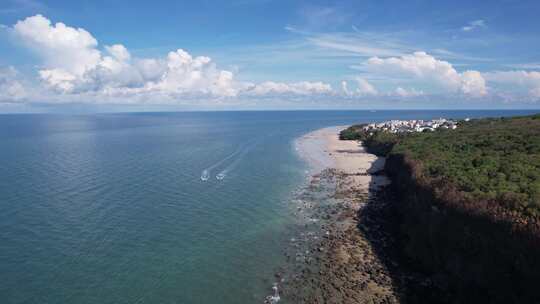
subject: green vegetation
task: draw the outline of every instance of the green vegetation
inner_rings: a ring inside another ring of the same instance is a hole
[[[442,278],[447,278],[448,285],[457,298],[451,300],[456,303],[540,303],[540,293],[536,290],[540,278],[540,178],[540,115],[523,117],[483,119],[459,122],[457,130],[439,128],[432,132],[394,134],[382,131],[364,132],[361,126],[353,126],[342,132],[341,139],[361,139],[370,152],[387,157],[385,168],[386,174],[392,181],[391,188],[395,198],[393,205],[402,241],[401,246],[403,254],[416,263],[422,269]]]
[[[339,136],[341,140],[361,140],[365,139],[365,132],[362,131],[362,129],[365,125],[366,124],[363,124],[359,125],[354,125],[340,132]]]
[[[433,184],[451,184],[469,200],[479,200],[497,204],[526,215],[536,217],[540,216],[540,114],[532,116],[508,118],[477,119],[466,122],[462,120],[456,130],[438,129],[434,132],[412,133],[398,135],[380,131],[368,134],[362,130],[362,125],[351,126],[340,134],[341,139],[361,139],[371,152],[384,156],[401,155],[418,163],[422,178]]]

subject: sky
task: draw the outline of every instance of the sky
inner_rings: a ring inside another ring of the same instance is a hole
[[[540,108],[540,1],[514,1],[504,0],[482,1],[278,1],[269,0],[187,1],[69,1],[4,0],[0,4],[0,112],[64,112],[178,110],[300,109],[442,109]]]

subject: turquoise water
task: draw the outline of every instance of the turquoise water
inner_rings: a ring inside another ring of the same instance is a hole
[[[271,293],[274,272],[284,264],[283,250],[288,242],[292,218],[289,200],[291,193],[305,180],[305,166],[292,147],[293,140],[306,132],[327,126],[401,118],[464,117],[514,115],[532,113],[525,111],[295,111],[291,112],[212,112],[76,115],[0,115],[0,303],[261,303],[266,295]],[[201,181],[201,172],[210,167],[208,181]],[[214,177],[225,169],[222,181]]]

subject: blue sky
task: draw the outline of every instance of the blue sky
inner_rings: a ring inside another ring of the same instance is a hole
[[[186,109],[419,108],[540,108],[540,1],[274,1],[268,0],[196,1],[86,1],[58,1],[8,0],[0,3],[0,111],[61,111],[65,109],[105,110]]]

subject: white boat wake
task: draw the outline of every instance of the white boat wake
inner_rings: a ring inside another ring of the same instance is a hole
[[[207,181],[210,179],[211,171],[215,168],[219,166],[228,160],[232,158],[241,152],[242,152],[243,149],[239,148],[237,150],[229,155],[210,166],[206,168],[202,171],[200,179],[203,181]]]
[[[222,180],[226,177],[227,173],[236,167],[238,164],[251,149],[257,145],[260,139],[255,139],[240,147],[234,152],[203,170],[200,177],[201,181],[208,181],[210,178],[212,170],[221,165],[227,161],[237,156],[237,158],[223,170],[216,175],[216,180]]]
[[[274,304],[278,303],[280,300],[279,292],[278,288],[277,283],[274,283],[272,289],[273,291],[273,295],[270,295],[266,297],[266,299],[265,303]]]
[[[203,170],[203,171],[201,175],[201,180],[203,181],[207,181],[210,177],[210,172],[207,169]]]
[[[246,145],[244,149],[242,149],[237,158],[214,177],[218,180],[222,180],[226,177],[228,173],[234,169],[244,158],[248,152],[249,152],[258,144],[260,140],[257,140],[250,144]]]

